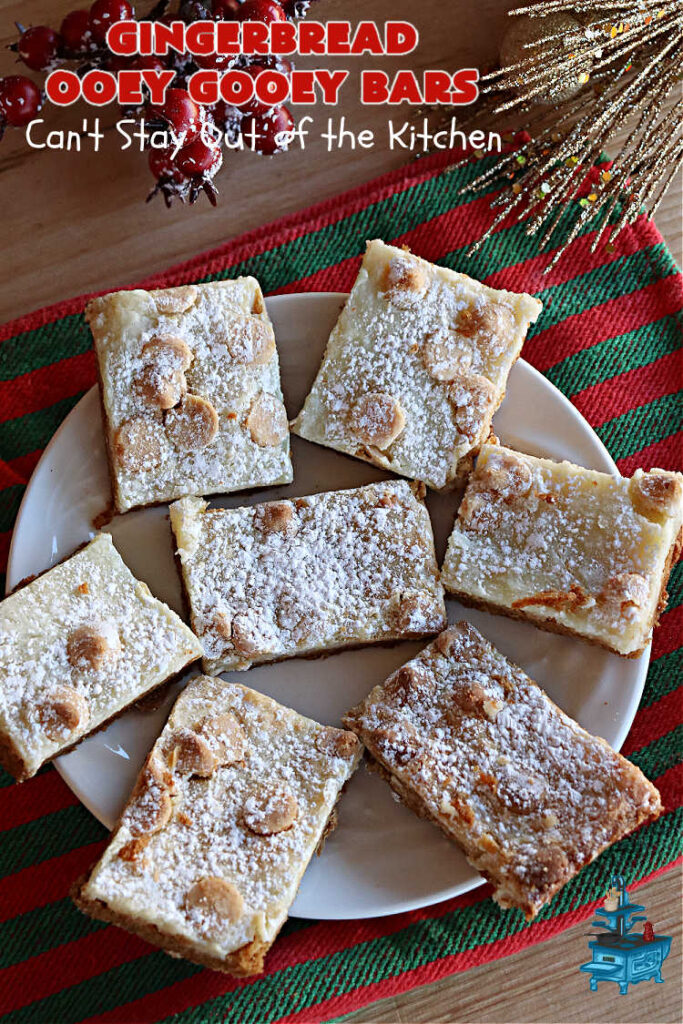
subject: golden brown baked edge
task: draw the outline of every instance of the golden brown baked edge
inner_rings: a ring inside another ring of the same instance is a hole
[[[179,935],[172,935],[162,932],[153,924],[140,922],[130,915],[111,910],[103,901],[89,899],[83,895],[83,888],[89,878],[89,873],[76,880],[72,888],[70,894],[75,906],[88,916],[120,927],[168,953],[169,955],[182,958],[207,968],[237,977],[247,977],[257,975],[263,972],[265,957],[272,944],[255,940],[235,951],[225,958],[212,957],[198,952],[192,942]]]
[[[586,643],[603,648],[625,659],[636,659],[645,652],[653,630],[657,627],[660,618],[665,610],[668,598],[667,587],[671,571],[680,556],[683,545],[683,527],[669,550],[663,570],[658,601],[650,621],[648,640],[645,645],[633,652],[623,653],[612,646],[597,638],[588,636],[551,618],[539,618],[530,616],[521,609],[514,609],[472,596],[455,589],[445,580],[442,571],[441,580],[445,591],[464,606],[530,623],[540,629],[545,631],[576,638]]]

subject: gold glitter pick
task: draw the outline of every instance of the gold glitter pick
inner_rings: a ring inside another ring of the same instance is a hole
[[[573,240],[583,231],[594,231],[593,250],[601,243],[610,247],[621,230],[644,212],[652,216],[683,160],[683,101],[671,103],[683,77],[683,3],[679,0],[614,0],[605,4],[589,0],[543,0],[535,5],[512,10],[510,16],[523,14],[542,19],[558,13],[569,14],[579,23],[576,29],[555,31],[551,27],[545,36],[525,45],[528,57],[483,75],[481,105],[457,127],[464,131],[485,124],[492,129],[500,115],[512,111],[525,121],[530,139],[483,170],[461,192],[479,192],[502,179],[506,187],[491,201],[497,215],[486,233],[469,252],[477,252],[511,214],[515,222],[527,221],[527,234],[540,235],[538,248],[555,250],[545,273],[554,267]],[[615,135],[631,122],[633,126],[608,169],[604,167],[604,154]],[[582,201],[576,195],[591,167],[603,165],[596,182]],[[538,99],[552,90],[557,96],[565,92],[570,98],[541,106]],[[440,109],[443,123],[449,122],[453,111]],[[575,210],[569,232],[565,215],[570,208]]]

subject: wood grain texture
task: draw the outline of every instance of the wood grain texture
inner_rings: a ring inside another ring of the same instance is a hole
[[[20,131],[9,131],[0,147],[0,192],[3,214],[0,322],[88,290],[119,287],[220,244],[239,233],[352,187],[403,163],[407,154],[380,146],[360,153],[347,149],[329,154],[319,139],[304,152],[293,151],[270,160],[243,153],[230,157],[217,180],[222,193],[217,211],[202,202],[192,209],[178,205],[168,212],[160,201],[145,206],[144,198],[151,183],[144,154],[121,151],[112,126],[115,116],[102,114],[107,137],[101,154],[30,151]],[[643,983],[621,998],[614,986],[600,985],[597,993],[589,993],[587,976],[577,970],[587,957],[586,926],[578,926],[539,946],[373,1006],[348,1018],[357,1022],[460,1021],[568,1021],[677,1021],[681,1019],[681,872],[672,871],[637,891],[658,931],[675,937],[665,968],[666,984]],[[481,65],[494,60],[510,0],[458,0],[448,5],[439,0],[323,0],[315,10],[316,18],[409,18],[421,31],[421,48],[407,61],[386,59],[374,62],[387,70],[401,66],[454,68],[463,64]],[[4,47],[15,38],[12,22],[59,24],[64,13],[75,5],[69,0],[0,0],[0,75],[18,70]],[[356,99],[359,62],[343,58],[328,65],[355,67],[341,108],[352,128],[371,127],[385,137],[387,111],[361,107]],[[680,174],[658,211],[656,221],[680,264],[683,235]],[[94,110],[80,106],[66,111],[48,110],[49,127],[80,127],[84,116],[94,117]],[[318,107],[312,113],[321,126],[328,115]]]
[[[216,211],[203,200],[193,208],[176,205],[168,212],[160,199],[145,206],[144,199],[152,183],[143,153],[121,150],[112,113],[100,115],[107,134],[100,153],[29,150],[21,131],[9,130],[0,147],[0,193],[2,197],[5,271],[0,292],[0,322],[85,291],[122,286],[220,244],[239,233],[357,185],[406,161],[406,152],[388,150],[385,146],[387,109],[361,107],[357,99],[358,69],[370,62],[339,57],[328,64],[354,69],[344,89],[341,110],[350,126],[375,128],[382,144],[361,153],[347,149],[328,153],[324,141],[315,138],[308,149],[266,158],[247,153],[229,154],[216,182],[222,193]],[[416,22],[421,34],[420,49],[408,59],[379,59],[371,64],[389,70],[401,66],[454,68],[466,64],[482,65],[494,60],[510,0],[461,0],[448,6],[437,0],[323,0],[314,8],[319,18],[405,17]],[[0,74],[16,69],[13,55],[3,50],[15,37],[13,22],[58,25],[71,0],[0,0]],[[658,221],[678,259],[681,247],[680,180],[661,205]],[[52,107],[45,113],[50,128],[67,127],[80,129],[84,117],[95,117],[95,109],[79,104],[63,111]],[[326,123],[327,111],[321,106],[312,110],[318,132]],[[407,108],[402,107],[398,116],[407,118]]]
[[[681,990],[681,870],[677,868],[635,890],[637,902],[644,905],[657,933],[673,937],[671,952],[663,967],[664,984],[647,981],[629,989],[626,995],[620,997],[618,985],[600,981],[597,992],[589,991],[589,976],[578,969],[580,964],[589,960],[588,940],[589,924],[580,924],[547,941],[501,960],[481,966],[394,998],[384,1000],[343,1018],[349,1024],[365,1024],[421,1022],[455,1022],[459,1024],[547,1024],[587,1024],[591,1022],[622,1024],[629,1022],[677,1022],[683,1019],[683,1006]]]

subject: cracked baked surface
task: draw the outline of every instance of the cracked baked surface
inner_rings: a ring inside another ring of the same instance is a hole
[[[672,561],[678,556],[683,518],[683,476],[679,473],[639,470],[629,479],[522,454],[501,446],[486,444],[482,448],[462,501],[448,547],[442,571],[443,585],[462,601],[533,622],[540,627],[565,632],[596,642],[623,656],[638,656],[649,641],[658,617],[666,602],[666,585]]]
[[[100,534],[80,551],[0,602],[0,762],[20,780],[33,775],[46,760],[53,758],[110,719],[149,690],[163,683],[201,655],[201,645],[191,631],[171,609],[153,597],[145,584],[136,580],[121,558],[108,534]]]
[[[194,678],[177,700],[165,728],[152,749],[106,851],[74,896],[85,913],[113,921],[176,954],[228,973],[255,974],[262,972],[264,957],[286,918],[305,868],[324,837],[341,790],[357,766],[363,748],[353,732],[321,725],[243,686],[208,677]]]
[[[120,291],[90,301],[85,313],[92,332],[97,358],[111,478],[117,511],[165,501],[189,494],[208,494],[292,482],[288,424],[281,391],[278,358],[273,330],[258,282],[252,277],[153,291]]]
[[[503,908],[519,907],[529,920],[581,869],[607,847],[644,822],[657,818],[662,810],[659,794],[639,769],[565,715],[521,669],[511,663],[469,624],[462,622],[448,629],[345,716],[343,723],[359,735],[384,778],[411,809],[436,824],[463,849],[469,861],[494,885],[494,898]]]
[[[459,476],[459,463],[489,435],[492,416],[503,400],[509,371],[519,355],[529,324],[539,316],[542,303],[528,295],[494,290],[462,274],[434,265],[410,252],[370,240],[356,282],[328,342],[322,365],[303,407],[291,428],[295,434],[443,490],[453,486]]]
[[[193,628],[204,645],[204,668],[210,672],[248,668],[253,664],[385,640],[422,636],[439,632],[446,624],[444,597],[435,558],[432,530],[427,510],[406,481],[388,481],[350,490],[335,491],[234,509],[210,508],[199,498],[184,498],[169,507]]]

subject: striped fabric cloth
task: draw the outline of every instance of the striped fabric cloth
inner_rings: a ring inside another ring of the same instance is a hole
[[[680,689],[683,574],[679,565],[671,576],[669,606],[656,633],[649,676],[641,705],[623,751],[660,787],[667,813],[608,851],[560,893],[530,926],[518,911],[503,912],[489,899],[486,887],[430,908],[383,919],[345,922],[289,921],[268,959],[264,977],[238,982],[171,958],[119,930],[81,917],[68,900],[69,887],[103,849],[105,832],[49,767],[19,787],[0,775],[0,1011],[14,1024],[89,1021],[259,1022],[332,1020],[374,1001],[511,953],[589,917],[615,871],[632,886],[661,872],[681,857],[681,693]],[[448,153],[402,169],[357,190],[242,237],[143,284],[161,286],[254,273],[266,292],[348,290],[368,237],[409,245],[423,257],[482,279],[493,286],[536,293],[545,307],[525,346],[523,355],[571,399],[597,432],[625,475],[640,467],[679,468],[681,435],[678,387],[681,376],[680,339],[683,291],[675,263],[654,226],[642,219],[619,237],[615,253],[590,253],[591,231],[578,238],[550,277],[541,276],[548,261],[520,226],[504,225],[472,260],[465,253],[491,220],[488,197],[460,196],[461,187],[481,169],[480,163],[447,171]],[[94,382],[94,365],[81,297],[38,312],[0,328],[0,561],[4,569],[14,519],[26,484],[42,450],[66,414]],[[566,211],[566,228],[574,222],[579,206]]]

